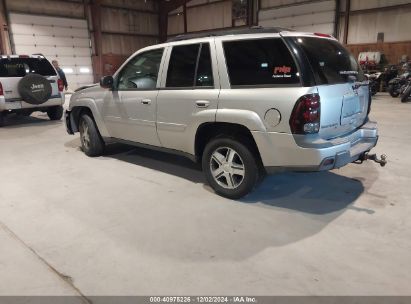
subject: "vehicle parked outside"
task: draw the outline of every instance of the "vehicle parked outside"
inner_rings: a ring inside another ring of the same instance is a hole
[[[208,182],[217,193],[228,198],[237,199],[251,192],[265,174],[288,170],[297,171],[322,171],[341,167],[352,162],[365,160],[369,151],[376,145],[378,138],[377,124],[368,119],[371,100],[368,83],[354,57],[330,35],[296,32],[275,28],[254,28],[245,30],[237,30],[178,37],[165,43],[144,48],[132,55],[114,75],[103,77],[99,85],[77,91],[72,97],[65,117],[68,133],[80,132],[82,149],[89,156],[102,155],[106,143],[117,141],[182,154],[201,163]]]
[[[50,63],[43,55],[2,55],[0,58],[0,127],[4,125],[7,114],[15,113],[28,116],[37,111],[46,112],[51,120],[60,120],[63,115],[63,105],[65,100],[63,83]]]

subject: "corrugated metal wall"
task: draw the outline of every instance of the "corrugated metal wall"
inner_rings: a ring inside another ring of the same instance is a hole
[[[380,32],[384,33],[384,42],[388,42],[411,41],[411,31],[407,30],[411,28],[411,6],[407,7],[411,2],[408,0],[377,0],[373,1],[355,0],[351,0],[348,37],[347,44],[373,43],[377,42],[377,34]],[[345,19],[342,15],[340,18],[339,37],[341,42],[344,35],[344,23]],[[345,12],[346,2],[343,0],[341,2],[341,12]],[[383,8],[383,10],[375,11],[376,8]],[[359,13],[360,10],[368,10]]]
[[[187,32],[193,32],[232,27],[232,0],[193,0],[187,3]],[[179,7],[179,8],[169,13],[168,26],[168,35],[172,36],[173,35],[184,33],[184,22],[183,7]]]
[[[144,2],[144,0],[138,1],[125,0],[121,1],[107,0],[103,0],[102,3],[102,28],[103,35],[102,40],[103,43],[102,50],[104,54],[129,55],[141,48],[146,46],[158,43],[158,35],[159,35],[157,10],[154,1],[150,1]]]
[[[268,27],[271,26],[275,26],[289,28],[300,31],[313,32],[319,32],[329,34],[334,34],[334,29],[336,0],[313,1],[309,4],[308,1],[298,0],[261,0],[261,6],[258,19],[259,21],[259,25]]]
[[[156,0],[100,0],[101,18],[102,43],[100,56],[102,57],[102,61],[97,63],[104,66],[103,73],[113,73],[124,60],[130,55],[139,49],[146,46],[158,43],[159,39],[158,16],[158,6]],[[94,55],[96,49],[93,32],[94,32],[92,18],[93,12],[90,5],[91,0],[72,0],[68,1],[60,0],[6,0],[5,2],[8,13],[20,13],[40,16],[63,17],[87,20],[87,25],[90,31],[89,39],[91,39],[92,51]],[[93,60],[96,65],[97,61]]]

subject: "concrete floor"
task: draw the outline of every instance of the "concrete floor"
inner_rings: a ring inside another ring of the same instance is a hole
[[[10,118],[8,125],[0,130],[0,295],[220,295],[411,295],[411,204],[411,161],[409,157],[411,137],[411,104],[401,104],[398,100],[383,94],[376,96],[371,117],[379,121],[381,138],[375,152],[388,154],[389,163],[384,169],[371,162],[360,165],[349,165],[342,169],[323,173],[288,173],[267,178],[255,193],[241,201],[231,201],[213,194],[205,184],[202,173],[186,159],[122,145],[110,146],[105,157],[88,158],[80,151],[78,136],[67,136],[62,122],[49,122],[44,114],[28,118]]]

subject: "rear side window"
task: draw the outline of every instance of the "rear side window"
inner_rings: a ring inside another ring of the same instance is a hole
[[[204,43],[200,44],[196,44],[177,46],[173,46],[168,69],[167,76],[166,87],[179,88],[194,87],[211,87],[214,85],[213,81],[210,48],[209,43]]]
[[[0,77],[23,77],[28,74],[39,74],[43,76],[55,76],[56,72],[50,63],[46,59],[28,58],[12,58],[8,59],[0,59]]]
[[[297,37],[294,42],[301,47],[309,61],[314,73],[317,84],[335,84],[348,82],[350,76],[359,81],[363,81],[364,77],[363,73],[359,65],[355,59],[341,44],[334,40],[310,37]]]
[[[290,85],[301,84],[298,70],[291,54],[281,38],[270,38],[268,39],[240,40],[223,42],[223,44],[230,82],[232,86],[250,86]]]

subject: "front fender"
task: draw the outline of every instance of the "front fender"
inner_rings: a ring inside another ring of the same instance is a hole
[[[90,97],[77,97],[73,95],[70,101],[69,111],[71,111],[73,115],[70,116],[74,119],[74,125],[76,128],[75,132],[78,131],[78,126],[77,126],[80,113],[83,108],[86,108],[90,110],[92,114],[97,126],[100,133],[103,137],[110,137],[109,133],[106,127],[103,119],[98,108],[97,103],[95,99]]]

